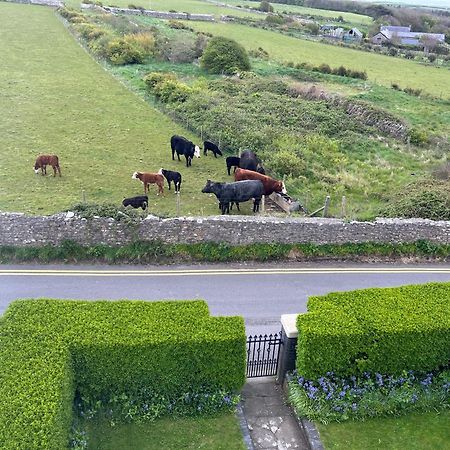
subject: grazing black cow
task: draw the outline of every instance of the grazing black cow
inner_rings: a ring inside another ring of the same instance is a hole
[[[261,173],[261,174],[265,175],[265,171],[262,165],[260,160],[253,151],[247,150],[242,153],[240,158],[239,167],[243,169],[250,170]]]
[[[182,180],[182,177],[180,173],[175,171],[166,170],[162,168],[161,168],[158,173],[158,174],[163,175],[166,179],[168,183],[169,191],[171,188],[171,182],[173,181],[174,183],[175,193],[179,193],[180,191],[181,184]]]
[[[138,196],[130,198],[125,198],[122,203],[124,207],[131,206],[134,208],[142,208],[142,211],[146,209],[148,205],[148,196]]]
[[[253,212],[259,211],[259,206],[264,190],[262,182],[258,180],[250,180],[228,183],[214,182],[208,179],[205,186],[202,190],[203,193],[214,193],[219,201],[221,207],[222,215],[229,211],[229,206],[231,202],[240,203],[254,198]]]
[[[217,154],[218,155],[222,156],[222,153],[217,145],[209,141],[204,141],[204,153],[205,157],[207,154],[207,150],[208,150],[212,151],[215,157],[217,158]]]
[[[192,159],[195,155],[195,157],[200,158],[200,148],[192,142],[181,136],[173,135],[171,138],[172,159],[175,160],[175,151],[177,154],[178,159],[180,162],[180,155],[184,155],[186,159],[186,165],[187,167],[191,166]]]
[[[240,159],[239,157],[238,157],[231,156],[226,158],[226,162],[228,175],[230,175],[231,166],[232,168],[234,165],[234,172],[235,172],[237,167],[239,167]]]

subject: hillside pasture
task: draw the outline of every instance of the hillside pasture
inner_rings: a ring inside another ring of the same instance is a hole
[[[364,15],[346,12],[335,11],[294,5],[275,3],[270,3],[274,9],[274,11],[279,13],[286,12],[303,16],[308,16],[316,18],[325,18],[328,20],[332,21],[341,16],[346,23],[342,25],[349,26],[350,24],[353,26],[358,26],[365,28],[371,24],[373,20],[371,17]],[[251,7],[255,8],[259,6],[259,2],[251,2],[247,1],[243,2],[239,0],[227,0],[227,3],[231,5],[239,5],[250,8]]]
[[[0,68],[0,115],[0,140],[2,144],[2,163],[0,169],[0,210],[39,214],[53,213],[69,208],[83,199],[83,191],[88,202],[121,204],[122,198],[143,194],[142,183],[131,179],[133,171],[157,172],[160,167],[180,171],[183,175],[180,214],[218,214],[216,199],[200,192],[207,178],[218,180],[227,180],[225,161],[221,158],[203,157],[195,160],[188,170],[184,162],[172,161],[169,141],[172,134],[181,134],[198,143],[200,139],[153,108],[123,86],[90,57],[67,31],[52,9],[35,6],[0,2],[0,50],[2,57]],[[60,159],[62,177],[34,175],[33,168],[36,156],[41,153],[56,153]],[[176,211],[176,196],[166,188],[165,197],[156,196],[156,187],[150,186],[150,212],[160,215],[174,215]],[[250,211],[250,205],[243,205],[243,213]]]
[[[279,33],[232,23],[210,23],[190,22],[190,26],[196,30],[223,36],[236,40],[248,50],[255,50],[261,47],[269,53],[269,57],[279,62],[291,62],[296,63],[307,62],[316,66],[323,64],[328,64],[332,67],[337,67],[341,65],[354,70],[365,70],[370,81],[390,87],[393,82],[402,87],[418,88],[429,94],[439,97],[450,98],[450,70],[436,67],[427,67],[416,62],[367,52],[290,37]]]

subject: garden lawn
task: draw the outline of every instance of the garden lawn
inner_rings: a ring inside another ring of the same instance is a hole
[[[246,450],[238,422],[234,414],[222,414],[217,416],[209,417],[185,418],[163,418],[151,423],[145,423],[119,424],[111,427],[108,422],[87,422],[89,441],[88,450],[181,450],[199,449],[212,450]]]
[[[81,201],[84,190],[87,202],[120,204],[124,197],[144,194],[142,184],[130,178],[134,171],[156,172],[162,167],[181,172],[183,176],[180,215],[218,214],[217,200],[200,192],[207,178],[215,180],[227,178],[224,158],[203,157],[194,160],[191,167],[187,169],[184,162],[172,161],[169,141],[172,134],[181,134],[199,143],[199,139],[150,106],[115,79],[90,57],[69,33],[52,9],[37,6],[0,2],[0,53],[2,57],[0,68],[0,136],[2,160],[0,167],[0,211],[13,211],[36,214],[48,214],[64,210]],[[63,177],[35,175],[33,169],[36,156],[41,153],[58,154]],[[155,185],[150,187],[150,213],[165,215],[176,215],[176,196],[166,188],[165,197],[157,197]],[[251,204],[244,206],[244,213],[250,210]]]
[[[261,47],[269,53],[269,57],[279,62],[292,62],[296,63],[307,62],[316,66],[323,64],[328,64],[332,67],[338,67],[342,65],[353,70],[366,71],[370,80],[386,86],[396,83],[401,87],[419,88],[428,93],[438,97],[450,98],[450,71],[446,69],[421,65],[417,62],[346,48],[290,37],[279,33],[232,23],[215,23],[189,22],[190,26],[197,30],[227,37],[235,40],[241,44],[248,50],[255,50]]]
[[[432,412],[411,414],[399,417],[378,418],[360,422],[331,423],[327,425],[317,424],[321,438],[326,450],[373,450],[377,449],[402,450],[450,450],[450,411],[444,411],[439,413]]]

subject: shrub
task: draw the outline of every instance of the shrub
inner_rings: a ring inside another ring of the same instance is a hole
[[[321,73],[330,74],[332,71],[329,65],[324,63],[319,66],[318,69]]]
[[[404,369],[422,371],[434,370],[447,364],[450,358],[450,348],[448,344],[450,337],[450,283],[432,283],[423,285],[381,289],[371,289],[340,293],[334,293],[319,297],[311,297],[308,301],[308,313],[298,316],[297,372],[309,379],[331,372],[341,375],[356,375],[365,372],[375,372],[399,375]]]
[[[268,52],[261,47],[257,48],[259,49],[249,51],[249,56],[254,57],[252,58],[268,59],[269,55]]]
[[[17,301],[11,304],[2,319],[0,330],[0,441],[4,450],[59,450],[67,447],[74,395],[92,405],[98,400],[107,404],[114,402],[124,403],[131,396],[140,395],[151,399],[160,395],[175,399],[187,392],[232,392],[241,388],[245,380],[245,332],[243,320],[237,317],[210,317],[206,303],[201,301],[163,302],[122,301],[112,302],[60,301],[42,299]]]
[[[144,56],[143,52],[131,44],[123,38],[115,38],[108,42],[106,49],[106,54],[111,63],[117,65],[131,64],[136,63],[138,64],[143,62]]]
[[[260,3],[258,10],[264,12],[273,12],[273,7],[268,1],[264,0]]]
[[[298,155],[287,149],[273,153],[268,159],[268,163],[271,169],[272,170],[281,175],[286,175],[294,177],[298,177],[304,173],[305,169],[305,161],[301,159]]]
[[[245,71],[250,70],[251,67],[247,53],[245,49],[235,41],[219,36],[212,38],[205,49],[201,61],[201,66],[210,73],[222,74],[232,74],[236,69]]]
[[[124,41],[134,47],[138,52],[146,55],[150,55],[154,52],[155,48],[155,39],[152,34],[147,32],[147,33],[128,34],[124,36]]]
[[[439,181],[421,180],[407,185],[400,190],[391,194],[388,206],[380,211],[381,215],[388,217],[413,218],[419,218],[435,220],[450,220],[450,180],[445,180]]]
[[[411,128],[409,132],[409,138],[411,143],[415,145],[422,146],[426,145],[428,143],[429,139],[428,133],[424,130],[416,127],[415,128]],[[406,88],[404,91],[406,92]]]
[[[77,25],[75,29],[79,32],[82,37],[88,41],[90,41],[98,39],[103,36],[107,33],[106,30],[103,29],[93,24],[86,23],[82,23],[82,24]]]
[[[152,72],[144,76],[143,80],[147,86],[147,88],[151,91],[160,83],[164,81],[171,80],[177,80],[176,75],[170,72],[169,73],[161,72]]]
[[[272,14],[266,16],[265,21],[270,24],[277,25],[281,25],[285,23],[286,21],[284,17],[280,15],[272,15]]]

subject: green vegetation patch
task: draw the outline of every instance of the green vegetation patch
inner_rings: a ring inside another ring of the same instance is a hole
[[[64,241],[58,247],[50,245],[31,247],[0,246],[0,263],[37,262],[41,263],[58,262],[70,263],[89,262],[112,264],[128,263],[143,264],[202,261],[213,262],[254,261],[264,262],[268,261],[291,260],[303,261],[307,260],[336,259],[357,260],[363,258],[397,258],[401,257],[430,258],[446,261],[450,254],[450,245],[441,245],[426,241],[419,241],[412,243],[390,244],[371,243],[351,244],[280,244],[272,243],[235,246],[223,243],[179,244],[166,244],[156,241],[136,241],[130,244],[118,247],[100,244],[93,246],[83,246],[72,241]]]
[[[308,314],[299,315],[297,322],[299,333],[297,357],[297,370],[303,376],[311,378],[331,372],[341,375],[353,375],[367,371],[394,374],[398,374],[405,370],[433,370],[448,363],[450,356],[449,342],[450,338],[450,283],[431,283],[423,285],[383,289],[371,289],[340,293],[332,293],[322,297],[311,297],[308,302]]]
[[[443,411],[439,412],[414,413],[399,417],[391,417],[370,419],[363,422],[354,422],[322,424],[318,425],[321,440],[326,448],[332,450],[379,450],[380,448],[393,449],[424,450],[439,450],[447,448],[450,441],[450,411]]]
[[[0,334],[0,440],[3,449],[26,450],[42,449],[60,450],[68,446],[74,396],[93,403],[96,398],[106,403],[129,398],[144,391],[150,396],[177,398],[184,393],[199,390],[217,390],[236,391],[241,388],[245,380],[245,330],[242,318],[235,317],[219,318],[209,316],[206,303],[201,301],[165,302],[120,301],[116,302],[59,301],[43,299],[14,301],[8,308],[1,321]]]
[[[152,423],[138,423],[118,424],[112,427],[108,421],[99,421],[87,422],[87,433],[89,437],[89,444],[88,449],[105,450],[181,450],[213,449],[218,450],[244,450],[245,446],[236,416],[232,413],[227,413],[214,416],[189,418],[162,418]]]

